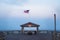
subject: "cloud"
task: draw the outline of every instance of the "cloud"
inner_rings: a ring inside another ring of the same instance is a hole
[[[35,6],[37,5],[32,6],[34,5],[29,5],[31,6],[26,7],[28,6],[25,6],[26,9],[30,9],[30,16],[33,18],[49,18],[51,16],[52,12],[54,9],[54,8],[50,6],[40,5]]]
[[[29,18],[27,17],[34,18],[49,18],[50,17],[53,10],[54,10],[53,7],[49,6],[41,5],[28,5],[20,6],[14,5],[2,4],[1,8],[0,6],[0,11],[1,9],[3,13],[4,11],[3,15],[6,14],[5,16],[9,15],[7,16],[10,17],[15,17],[20,18],[24,17]],[[29,14],[25,14],[24,11],[24,10],[28,9],[30,10]],[[0,14],[1,16],[1,12]]]
[[[58,5],[55,9],[54,13],[56,14],[58,20],[59,18],[60,20],[60,5]]]
[[[31,0],[28,1],[28,2],[21,6],[22,5],[12,5],[4,3],[0,3],[0,12],[1,10],[0,14],[1,16],[0,17],[4,17],[15,18],[52,18],[53,12],[55,8],[53,7],[55,6],[49,5],[44,5],[40,4],[40,6],[38,2],[38,6],[36,3],[36,5],[34,4],[36,1],[35,2]],[[27,9],[30,10],[29,14],[25,14],[24,11],[25,10]],[[17,0],[19,1],[21,0]],[[32,2],[32,3],[31,4],[31,2]],[[27,5],[27,3],[28,3],[28,4]]]
[[[0,3],[4,3],[10,5],[21,5],[21,6],[26,3],[28,2],[25,0],[0,0]]]

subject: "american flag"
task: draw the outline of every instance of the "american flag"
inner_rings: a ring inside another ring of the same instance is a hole
[[[29,10],[24,10],[24,13],[29,13]]]

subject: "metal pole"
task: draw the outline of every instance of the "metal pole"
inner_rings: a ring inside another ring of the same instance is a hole
[[[56,14],[54,14],[54,40],[56,40]]]

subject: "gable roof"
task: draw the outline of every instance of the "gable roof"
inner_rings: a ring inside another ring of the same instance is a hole
[[[22,27],[29,27],[30,24],[31,26],[32,27],[39,27],[40,25],[30,22],[20,25]]]

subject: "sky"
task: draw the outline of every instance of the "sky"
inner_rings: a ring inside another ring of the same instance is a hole
[[[21,30],[21,29],[20,25],[28,22],[32,22],[40,25],[39,30],[54,30],[54,14],[56,14],[56,18],[57,22],[56,20],[57,24],[56,22],[57,26],[56,24],[56,30],[60,30],[60,0],[0,0],[0,30]],[[24,13],[24,10],[30,10],[29,13],[29,14]]]

